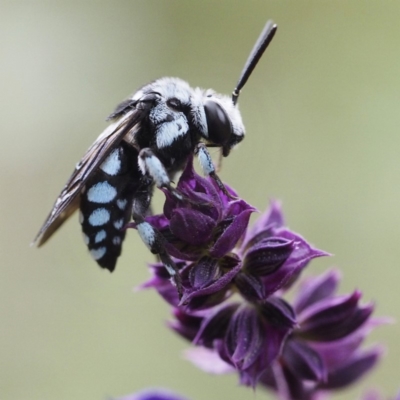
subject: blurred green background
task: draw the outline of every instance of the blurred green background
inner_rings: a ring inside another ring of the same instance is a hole
[[[196,400],[271,398],[264,392],[238,387],[236,376],[219,377],[206,375],[181,358],[180,353],[188,345],[165,328],[169,308],[153,291],[134,293],[131,289],[149,277],[145,264],[153,259],[135,232],[129,232],[117,270],[111,275],[95,266],[83,243],[76,215],[42,250],[28,247],[77,161],[106,125],[104,120],[116,104],[143,84],[162,76],[179,76],[194,86],[208,87],[230,94],[247,56],[266,20],[272,17],[279,25],[278,33],[241,95],[240,106],[247,129],[247,139],[225,160],[221,177],[257,208],[264,209],[269,198],[281,198],[289,227],[336,257],[312,262],[308,272],[319,273],[332,265],[340,267],[344,275],[341,291],[363,290],[365,300],[377,303],[377,315],[400,318],[400,156],[400,2],[390,1],[85,1],[1,1],[0,6],[0,108],[1,162],[0,399],[13,400],[99,400],[122,395],[150,386],[166,386]],[[384,393],[394,395],[400,387],[399,324],[379,328],[370,340],[384,343],[388,351],[379,369],[360,385],[335,397],[339,399],[356,399],[367,387],[380,387]],[[161,195],[155,201],[160,209]]]

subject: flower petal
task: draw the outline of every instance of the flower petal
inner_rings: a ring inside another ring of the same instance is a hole
[[[193,341],[194,344],[201,345],[208,347],[211,347],[215,339],[223,338],[229,325],[232,316],[239,306],[238,302],[222,306],[210,311],[208,315],[204,318],[198,331],[196,336]]]
[[[310,340],[321,341],[329,341],[339,339],[350,334],[362,325],[370,316],[373,310],[373,306],[359,307],[358,303],[361,296],[360,291],[355,291],[352,295],[346,296],[340,296],[317,303],[312,307],[309,307],[301,316],[301,336]]]
[[[243,242],[246,247],[246,243],[262,231],[264,231],[267,227],[269,231],[273,227],[277,228],[282,227],[285,225],[280,203],[274,200],[270,202],[269,208],[257,219],[254,225],[250,228],[246,234]]]
[[[255,210],[251,208],[244,210],[238,215],[229,224],[217,240],[214,245],[209,251],[211,256],[217,258],[223,256],[232,250],[235,246],[244,233],[247,227],[251,213]]]
[[[296,323],[296,316],[292,308],[286,301],[281,298],[274,296],[268,298],[263,304],[259,306],[259,310],[262,314],[268,323],[280,329],[292,330]]]
[[[170,223],[171,232],[178,238],[189,245],[198,246],[205,244],[211,239],[212,232],[216,225],[216,221],[210,217],[196,210],[185,208],[178,208],[172,212]]]
[[[251,302],[256,302],[261,300],[265,298],[264,287],[259,277],[253,275],[247,274],[241,271],[236,275],[235,280],[235,284],[241,295],[247,300]]]
[[[263,351],[254,363],[248,368],[243,370],[239,370],[241,383],[250,386],[255,387],[265,371],[269,369],[274,361],[275,361],[281,352],[281,350],[286,338],[290,331],[286,329],[277,329],[270,325],[266,325],[264,332],[264,340]]]
[[[309,306],[319,301],[329,297],[333,295],[337,289],[339,282],[341,278],[340,272],[335,270],[330,270],[321,275],[304,280],[298,292],[298,294],[294,303],[294,307],[297,313],[302,311]]]
[[[349,358],[361,345],[370,332],[376,327],[389,322],[385,319],[376,319],[374,318],[369,320],[352,333],[337,340],[324,342],[308,342],[311,347],[318,352],[329,370],[334,370],[346,363]]]
[[[252,365],[260,355],[262,348],[265,333],[261,322],[255,309],[251,307],[243,306],[236,310],[236,311],[232,317],[227,331],[226,342],[228,353],[233,364],[240,369],[246,369]]]
[[[241,268],[241,264],[239,263],[233,268],[225,273],[212,283],[205,287],[197,289],[193,289],[185,290],[181,300],[180,305],[187,304],[191,301],[196,297],[207,296],[217,294],[219,291],[222,295],[221,302],[224,297],[224,294],[227,289],[227,287],[239,272]]]
[[[203,371],[208,373],[215,374],[224,374],[234,372],[235,370],[231,365],[222,360],[218,353],[214,350],[202,347],[197,347],[195,348],[191,348],[184,351],[184,358],[190,361],[197,367]]]
[[[187,398],[182,397],[168,390],[162,389],[148,389],[143,391],[122,397],[117,398],[113,400],[187,400]]]
[[[270,237],[259,242],[248,249],[243,262],[244,264],[244,269],[248,271],[251,274],[258,276],[264,276],[274,272],[286,261],[293,249],[293,242],[284,238],[274,237]]]
[[[265,289],[265,295],[268,296],[280,289],[287,286],[292,283],[294,278],[297,277],[304,267],[314,258],[327,255],[327,253],[313,248],[300,236],[286,229],[277,229],[274,233],[275,236],[293,241],[293,249],[290,255],[281,267],[274,272],[262,278]]]
[[[315,381],[323,381],[326,377],[326,371],[322,361],[318,353],[304,343],[294,340],[288,340],[284,346],[283,355],[284,363],[292,372],[295,375],[301,379]]]
[[[359,354],[350,358],[347,363],[336,370],[329,373],[325,383],[321,383],[319,387],[322,389],[338,389],[349,385],[358,380],[375,366],[379,360],[382,354],[382,349],[377,347],[369,351]]]
[[[208,257],[203,257],[196,263],[192,267],[189,274],[189,278],[192,288],[196,289],[200,289],[205,287],[220,277],[220,271],[218,267],[218,260]]]
[[[175,320],[167,322],[168,327],[172,329],[181,336],[190,341],[193,341],[196,336],[199,329],[203,320],[203,317],[187,313],[180,308],[174,308],[173,313]]]

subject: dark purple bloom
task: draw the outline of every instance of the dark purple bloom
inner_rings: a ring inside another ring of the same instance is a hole
[[[241,199],[228,197],[210,178],[203,178],[196,174],[191,159],[178,182],[177,189],[190,201],[179,201],[165,190],[166,201],[164,207],[164,214],[146,218],[149,222],[163,234],[167,242],[167,249],[179,268],[183,287],[183,295],[180,303],[167,282],[168,276],[163,271],[162,264],[156,264],[152,266],[155,276],[146,286],[154,286],[171,305],[185,304],[190,310],[206,309],[219,304],[237,291],[249,302],[264,302],[277,291],[292,284],[311,259],[328,254],[313,248],[299,235],[283,227],[283,216],[277,203],[273,203],[270,209],[259,220],[252,229],[247,230],[250,214],[256,210]],[[227,186],[229,193],[236,197],[235,192]]]
[[[283,226],[283,216],[277,203],[273,202],[270,207],[247,233],[238,252],[243,261],[243,268],[236,278],[237,285],[242,295],[250,301],[263,301],[280,289],[287,288],[297,279],[301,272],[313,258],[328,255],[324,252],[313,248],[299,235],[289,230]]]
[[[176,188],[187,198],[183,201],[179,201],[168,192],[164,191],[166,198],[163,214],[150,217],[146,220],[163,233],[168,242],[167,248],[171,255],[182,260],[195,261],[204,256],[215,258],[221,258],[232,250],[245,231],[251,214],[255,209],[243,200],[235,198],[236,194],[231,188],[225,187],[234,198],[228,198],[218,187],[212,179],[199,176],[193,169],[192,160],[189,160],[187,166],[183,172]]]
[[[249,386],[264,385],[286,400],[312,400],[323,390],[330,390],[346,386],[361,377],[375,365],[381,350],[360,351],[360,346],[368,332],[376,323],[370,321],[373,305],[360,306],[361,291],[343,297],[335,295],[339,279],[337,273],[331,272],[305,282],[292,306],[282,297],[298,278],[311,259],[328,254],[310,246],[304,238],[286,228],[279,204],[274,202],[249,230],[247,226],[250,214],[256,210],[240,198],[228,187],[229,197],[211,179],[197,176],[190,160],[176,187],[185,197],[186,201],[180,201],[165,191],[166,200],[163,214],[147,218],[148,222],[160,231],[166,240],[166,248],[178,266],[183,286],[183,297],[179,299],[175,288],[161,263],[152,264],[153,278],[142,287],[154,287],[173,308],[174,319],[168,326],[201,349],[191,356],[197,364],[203,366],[218,365],[217,371],[233,370],[238,372],[241,383]]]
[[[241,261],[233,250],[237,243],[245,233],[250,216],[255,209],[244,201],[235,197],[236,193],[228,187],[231,198],[221,191],[212,179],[200,177],[193,169],[192,160],[189,161],[178,183],[177,188],[185,197],[185,201],[179,201],[167,191],[164,192],[166,197],[163,214],[149,217],[147,221],[161,232],[167,241],[166,248],[180,269],[180,273],[183,284],[183,296],[179,304],[186,304],[193,309],[206,308],[218,304],[232,294],[231,283],[241,268]],[[178,305],[177,297],[173,296],[167,288],[165,280],[167,276],[159,269],[163,268],[161,264],[155,264],[153,268],[158,279],[154,279],[146,285],[156,287],[160,292],[171,304]]]
[[[150,389],[122,397],[115,399],[116,400],[187,400],[187,399],[167,390],[163,389]]]
[[[390,397],[382,396],[378,391],[374,390],[370,390],[365,393],[364,394],[360,400],[400,400],[400,392],[394,397]]]
[[[283,347],[281,355],[261,379],[262,384],[277,392],[283,398],[297,400],[308,400],[317,398],[320,390],[331,390],[345,387],[359,379],[375,366],[381,355],[381,349],[376,347],[370,350],[359,350],[362,342],[371,329],[379,323],[369,319],[373,310],[372,305],[362,306],[358,303],[362,294],[357,291],[347,296],[339,296],[335,295],[340,275],[334,271],[330,271],[318,277],[307,280],[301,287],[298,297],[294,302],[294,310],[297,316],[298,325],[288,337]]]
[[[175,309],[174,314],[176,320],[170,323],[170,327],[182,336],[198,346],[203,346],[216,352],[220,358],[239,372],[241,383],[254,386],[263,372],[279,354],[284,339],[292,330],[295,323],[294,314],[290,306],[279,299],[272,299],[264,304],[257,305],[235,302],[228,302],[209,310],[190,314],[178,308]]]

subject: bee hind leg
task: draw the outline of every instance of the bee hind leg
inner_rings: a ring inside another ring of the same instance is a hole
[[[158,256],[170,275],[172,283],[176,286],[178,293],[180,299],[183,293],[182,281],[177,267],[167,252],[165,246],[166,241],[160,232],[146,221],[145,222],[145,217],[148,213],[152,196],[153,186],[153,180],[145,177],[143,183],[135,194],[132,205],[132,216],[139,234],[142,240],[152,253]]]

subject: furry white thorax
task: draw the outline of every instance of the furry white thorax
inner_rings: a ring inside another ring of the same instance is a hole
[[[170,146],[178,137],[183,136],[187,134],[189,130],[189,126],[186,117],[182,114],[174,121],[170,122],[166,122],[160,125],[159,126],[156,132],[157,140],[156,138],[158,148],[162,148]]]

